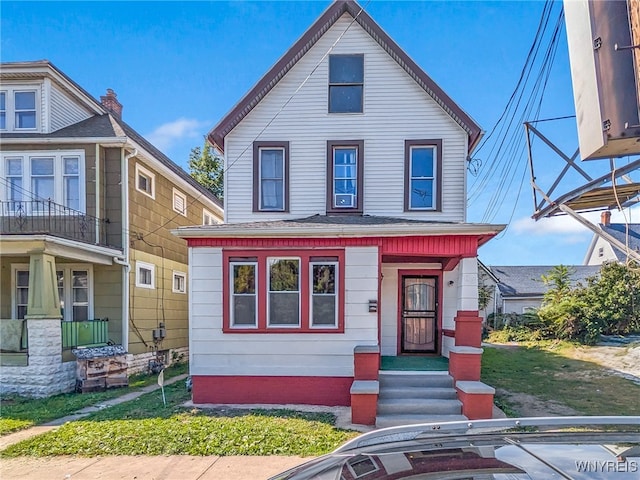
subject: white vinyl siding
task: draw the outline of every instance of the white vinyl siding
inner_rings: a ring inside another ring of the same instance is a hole
[[[91,115],[87,110],[76,102],[67,94],[54,85],[50,87],[50,131],[54,132],[73,124],[77,123],[90,117]]]
[[[190,248],[190,280],[191,284],[190,333],[191,375],[298,375],[302,372],[309,376],[335,376],[348,377],[353,375],[353,350],[356,345],[377,345],[377,314],[368,312],[368,300],[377,298],[378,274],[377,260],[378,252],[377,247],[354,247],[345,249],[345,334],[307,333],[254,333],[223,333],[222,304],[222,249],[209,247]]]
[[[330,29],[225,139],[226,165],[233,164],[226,176],[225,212],[228,223],[272,220],[307,216],[326,212],[326,155],[327,141],[364,139],[364,214],[445,221],[465,221],[467,134],[373,39],[356,24],[352,25],[333,50],[331,54],[363,54],[365,70],[364,91],[364,113],[355,115],[331,114],[327,113],[328,60],[322,61],[315,72],[281,112],[281,108],[352,20],[347,14]],[[443,150],[442,183],[442,211],[424,211],[404,212],[404,141],[408,139],[442,139]],[[289,212],[252,213],[253,167],[251,145],[259,133],[261,140],[288,140],[290,149]],[[263,127],[273,119],[272,123],[262,132]]]

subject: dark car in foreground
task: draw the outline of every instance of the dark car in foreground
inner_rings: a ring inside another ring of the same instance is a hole
[[[361,435],[330,454],[313,460],[274,477],[270,480],[380,480],[422,479],[468,480],[609,479],[640,480],[640,417],[547,417],[436,423],[387,428]]]

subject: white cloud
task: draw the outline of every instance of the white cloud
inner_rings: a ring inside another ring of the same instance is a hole
[[[525,217],[518,219],[512,223],[511,227],[516,235],[531,235],[535,236],[558,235],[563,235],[562,241],[565,243],[578,243],[591,236],[592,232],[575,219],[567,215],[562,215],[535,221],[529,217]],[[638,221],[638,216],[639,208],[628,209],[623,212],[617,211],[612,211],[611,223],[624,223],[627,221],[633,223]],[[581,215],[594,224],[599,224],[601,212],[589,212]]]
[[[188,139],[197,138],[203,135],[208,122],[202,122],[194,119],[180,118],[174,121],[166,123],[159,126],[149,134],[145,135],[145,138],[158,148],[164,152],[168,150],[174,145],[184,139]]]

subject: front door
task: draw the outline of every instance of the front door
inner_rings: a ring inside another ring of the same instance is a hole
[[[401,338],[401,353],[437,353],[437,277],[425,276],[403,276],[402,281]]]

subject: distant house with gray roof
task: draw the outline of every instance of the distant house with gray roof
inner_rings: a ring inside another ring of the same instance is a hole
[[[624,245],[631,251],[640,251],[640,223],[609,223],[610,217],[609,212],[604,212],[600,228]],[[594,235],[584,259],[584,265],[600,265],[607,262],[617,262],[624,263],[627,259],[627,255],[625,252],[613,247],[611,243],[598,235]]]
[[[542,275],[548,275],[554,266],[488,266],[480,265],[489,271],[487,275],[480,275],[486,285],[494,287],[494,294],[486,310],[486,315],[496,312],[501,313],[515,313],[520,314],[525,313],[529,310],[539,308],[542,303],[543,297],[548,288],[542,280]],[[600,266],[582,266],[568,266],[572,272],[571,279],[574,286],[580,283],[585,283],[587,278],[598,274]]]

